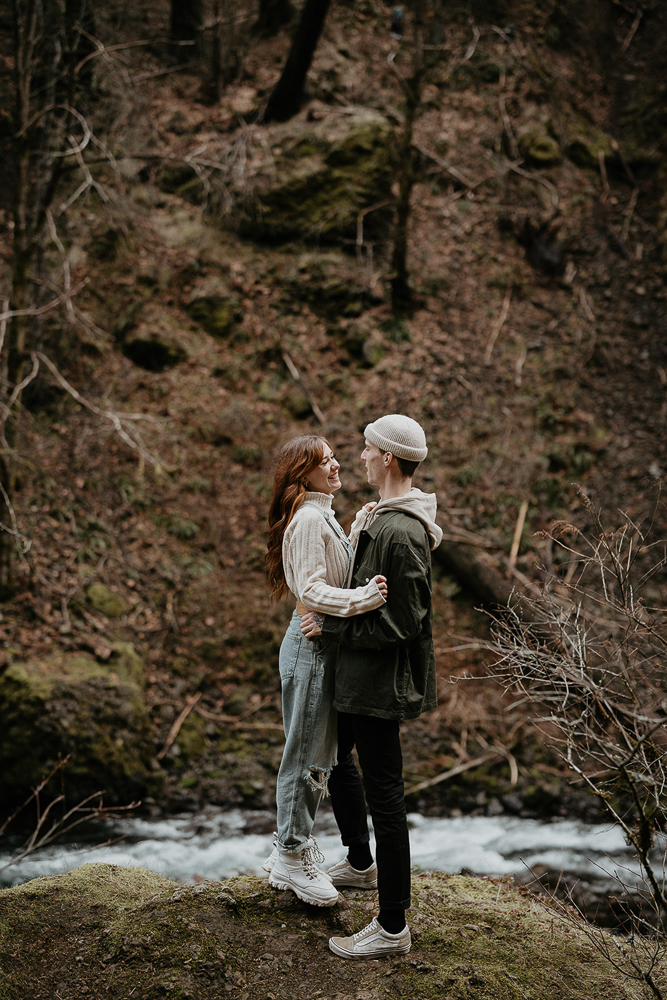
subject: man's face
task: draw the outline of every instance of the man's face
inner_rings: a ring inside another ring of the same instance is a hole
[[[383,454],[377,446],[365,439],[365,446],[360,456],[362,461],[366,465],[367,478],[368,484],[378,487],[384,482],[385,466]]]

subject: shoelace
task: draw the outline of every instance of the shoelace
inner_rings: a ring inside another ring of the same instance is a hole
[[[378,926],[377,923],[377,919],[374,917],[370,924],[358,932],[353,935],[353,940],[357,941],[371,933],[377,930]]]
[[[313,837],[313,845],[305,848],[303,852],[303,868],[305,873],[309,878],[314,879],[321,877],[322,873],[317,866],[317,862],[322,863],[326,860]]]

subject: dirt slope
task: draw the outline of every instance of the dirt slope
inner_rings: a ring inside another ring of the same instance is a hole
[[[73,278],[91,277],[78,302],[94,324],[84,337],[52,321],[45,345],[72,384],[103,408],[145,415],[136,423],[153,464],[126,446],[108,421],[78,404],[48,374],[26,400],[24,476],[17,509],[21,531],[31,540],[19,593],[0,621],[7,663],[54,649],[95,649],[96,637],[133,642],[149,663],[148,690],[158,752],[189,693],[203,692],[163,762],[166,801],[175,806],[210,802],[270,805],[280,748],[277,649],[290,608],[270,606],[262,571],[266,508],[273,455],[285,438],[312,429],[327,435],[341,460],[344,489],[335,506],[344,525],[368,494],[358,456],[364,425],[381,411],[406,411],[425,424],[431,451],[417,484],[438,494],[443,526],[482,535],[490,551],[507,555],[522,500],[529,504],[517,568],[536,581],[545,562],[559,572],[558,556],[532,534],[562,517],[586,527],[587,514],[571,484],[577,482],[619,523],[619,509],[642,519],[666,467],[665,287],[658,220],[663,156],[653,132],[650,79],[664,17],[650,10],[623,51],[633,21],[622,6],[605,16],[591,49],[590,3],[566,31],[549,5],[522,3],[502,30],[480,9],[474,52],[463,62],[474,35],[468,16],[454,16],[445,33],[446,56],[425,87],[416,136],[418,180],[413,197],[410,266],[419,304],[412,317],[392,320],[388,295],[389,230],[364,222],[364,243],[356,253],[357,232],[325,246],[310,231],[286,244],[265,244],[243,237],[212,194],[199,205],[165,189],[162,157],[182,157],[205,144],[214,156],[269,147],[278,159],[284,131],[243,124],[271,85],[289,38],[254,43],[241,76],[212,107],[201,100],[201,79],[185,73],[145,80],[130,106],[111,84],[103,121],[121,150],[121,181],[106,164],[96,164],[96,178],[114,194],[108,205],[91,195],[69,227]],[[513,798],[507,759],[462,779],[451,794],[442,784],[415,805],[472,809],[565,810],[572,808],[554,783],[553,765],[490,685],[450,686],[450,674],[480,667],[481,654],[463,646],[486,628],[471,596],[438,568],[434,595],[441,707],[408,731],[406,765],[408,783],[483,753],[487,741],[501,739],[520,763],[521,798]],[[389,38],[384,6],[334,6],[310,76],[311,102],[291,127],[297,131],[361,105],[383,113],[396,134],[401,127],[401,95],[389,55],[401,66],[410,53]],[[83,589],[96,579],[125,597],[129,609],[113,621],[89,606]],[[154,372],[129,344],[165,342],[164,369]],[[160,54],[142,53],[142,68],[160,70]],[[219,312],[192,310],[206,298]]]

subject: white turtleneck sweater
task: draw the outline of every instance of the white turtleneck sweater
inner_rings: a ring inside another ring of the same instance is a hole
[[[374,579],[365,586],[352,589],[344,589],[349,559],[347,548],[334,527],[328,523],[323,513],[311,506],[302,505],[286,529],[282,545],[282,557],[286,581],[291,592],[310,610],[341,617],[346,617],[375,609],[385,603]],[[333,519],[332,496],[320,493],[306,492],[304,501],[318,506]]]

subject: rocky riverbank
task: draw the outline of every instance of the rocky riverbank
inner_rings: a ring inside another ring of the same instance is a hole
[[[264,880],[248,877],[183,887],[147,870],[91,863],[70,872],[0,891],[0,1000],[52,1000],[82,1000],[90,997],[189,1000],[286,1000],[294,998],[325,1000],[380,1000],[385,997],[510,1000],[548,996],[556,1000],[635,1000],[639,993],[597,953],[584,929],[562,921],[545,904],[503,880],[432,874],[415,876],[410,920],[414,948],[408,956],[353,963],[331,955],[327,942],[332,934],[351,934],[365,925],[376,908],[375,893],[343,892],[338,906],[324,911],[300,903],[291,892],[275,892]]]

